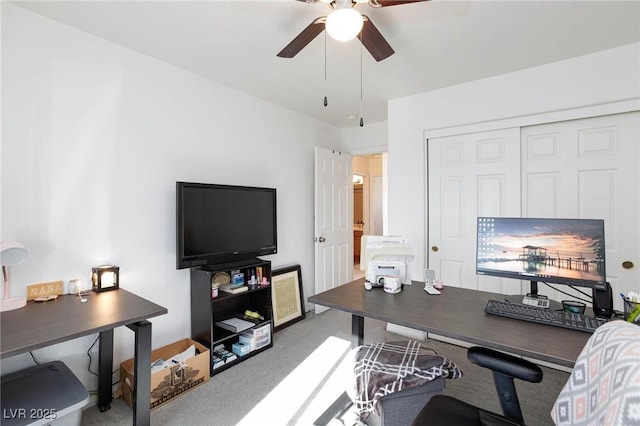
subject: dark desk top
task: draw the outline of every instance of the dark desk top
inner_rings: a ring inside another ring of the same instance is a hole
[[[505,295],[447,286],[440,295],[429,295],[423,290],[424,284],[415,280],[412,285],[405,285],[402,292],[395,294],[387,294],[381,288],[367,291],[363,288],[364,278],[310,297],[309,302],[345,311],[353,314],[396,324],[520,355],[573,368],[576,359],[591,335],[587,333],[490,315],[483,312],[488,299],[502,300]]]
[[[25,307],[0,313],[0,345],[1,359],[82,336],[107,330],[167,313],[167,309],[121,288],[116,290],[99,293],[87,293],[87,301],[82,303],[77,295],[60,296],[57,300],[39,303],[30,301]]]

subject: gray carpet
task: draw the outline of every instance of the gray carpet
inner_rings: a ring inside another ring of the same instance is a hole
[[[343,312],[330,310],[319,315],[307,312],[307,318],[280,331],[273,336],[273,347],[211,378],[208,382],[153,410],[151,414],[151,425],[310,425],[344,389],[344,373],[340,362],[349,349],[350,342],[351,316]],[[428,346],[457,363],[466,373],[460,380],[448,380],[445,393],[490,410],[500,412],[490,372],[469,363],[466,357],[466,349],[429,339]],[[516,382],[525,421],[531,425],[553,425],[549,413],[555,399],[568,377],[567,373],[543,367],[544,377],[540,385]],[[82,418],[82,425],[132,425],[132,410],[120,399],[115,399],[109,412],[100,413],[95,406],[85,408]],[[402,340],[407,338],[385,331],[385,323],[367,319],[365,323],[365,342]],[[335,424],[344,424],[336,420]]]

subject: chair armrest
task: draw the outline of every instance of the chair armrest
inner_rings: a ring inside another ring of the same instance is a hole
[[[533,383],[538,383],[542,380],[543,374],[542,370],[536,364],[524,359],[483,347],[473,347],[468,349],[467,355],[469,360],[473,363],[483,367],[488,368],[496,372]]]

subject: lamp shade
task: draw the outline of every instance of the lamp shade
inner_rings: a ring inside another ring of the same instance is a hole
[[[28,252],[24,246],[17,242],[0,242],[0,263],[2,266],[3,281],[2,298],[0,301],[0,311],[3,312],[20,308],[26,305],[26,298],[22,297],[16,298],[10,298],[10,290],[9,267],[19,264],[26,260],[28,256]]]
[[[363,26],[363,17],[358,11],[352,8],[343,8],[341,9],[336,9],[327,16],[325,27],[330,36],[336,40],[344,42],[351,40],[359,34]]]
[[[119,267],[111,265],[104,265],[92,268],[92,291],[98,292],[119,289]]]
[[[21,244],[17,242],[0,242],[0,261],[1,265],[6,266],[12,266],[21,263],[26,260],[28,256],[28,252],[25,247]]]

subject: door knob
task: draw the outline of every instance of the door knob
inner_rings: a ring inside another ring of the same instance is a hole
[[[432,246],[431,249],[433,252],[438,252],[439,249],[438,246]]]
[[[631,261],[623,261],[622,263],[622,267],[625,269],[630,269],[634,267],[634,263]]]
[[[319,242],[324,242],[326,241],[325,237],[319,237]]]

